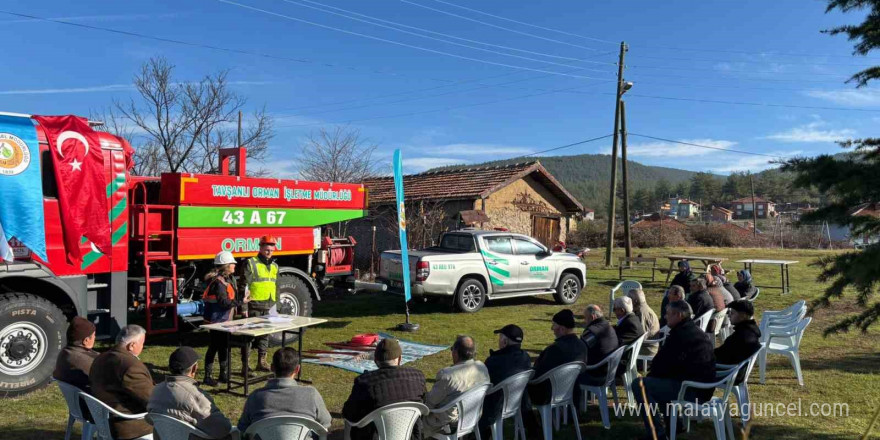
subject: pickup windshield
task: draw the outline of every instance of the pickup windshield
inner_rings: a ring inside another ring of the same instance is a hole
[[[439,247],[444,250],[460,252],[475,252],[476,250],[473,236],[466,234],[444,234]]]

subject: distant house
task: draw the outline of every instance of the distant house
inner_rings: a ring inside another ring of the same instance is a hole
[[[669,230],[687,230],[688,226],[682,222],[671,217],[658,213],[654,213],[632,224],[632,228],[635,229],[666,228]]]
[[[687,199],[682,199],[678,201],[677,214],[678,219],[687,219],[699,215],[700,210],[700,206],[698,203],[691,201]]]
[[[587,221],[591,221],[595,220],[595,214],[594,210],[589,208],[585,208],[583,211],[582,215],[582,219]]]
[[[851,231],[849,226],[837,225],[829,225],[829,230],[830,238],[834,241],[848,241],[858,248],[880,242],[880,236],[852,236]],[[880,218],[880,203],[865,203],[857,206],[851,209],[848,214],[851,216],[868,216]]]
[[[592,215],[592,210],[585,209],[538,161],[503,166],[455,168],[404,176],[404,183],[409,243],[412,248],[434,245],[439,233],[467,226],[488,229],[506,230],[531,236],[551,248],[559,241],[565,241],[568,233],[576,229],[576,221],[586,210]],[[356,255],[369,261],[374,237],[376,252],[398,248],[395,193],[393,180],[390,176],[365,180],[364,184],[367,188],[370,211],[367,217],[349,222],[348,231],[357,241]],[[381,232],[373,235],[373,226]],[[357,264],[363,268],[363,260]]]
[[[748,219],[753,217],[753,213],[755,210],[752,205],[753,201],[752,197],[744,197],[731,202],[731,207],[734,212],[734,219]],[[757,208],[757,218],[768,218],[776,216],[775,205],[772,201],[766,200],[760,197],[754,197],[754,204]]]
[[[722,207],[713,207],[710,212],[710,219],[715,222],[721,222],[726,223],[731,221],[733,217],[733,211]]]

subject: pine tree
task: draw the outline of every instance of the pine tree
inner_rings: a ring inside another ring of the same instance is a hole
[[[868,138],[842,142],[841,147],[852,149],[853,155],[823,155],[812,158],[798,158],[787,161],[781,169],[795,173],[794,186],[800,188],[815,187],[819,193],[828,196],[830,204],[805,216],[801,221],[811,223],[826,221],[849,227],[853,235],[880,236],[880,215],[875,214],[880,206],[880,138]],[[831,306],[833,300],[839,300],[848,288],[856,291],[856,302],[863,310],[826,328],[825,335],[847,331],[854,326],[865,332],[880,319],[880,302],[871,300],[880,286],[880,273],[877,269],[880,258],[880,242],[868,246],[863,250],[820,259],[817,263],[822,269],[818,281],[831,283],[822,296],[811,304],[811,311]],[[863,55],[880,46],[880,0],[830,0],[826,11],[838,9],[844,12],[869,8],[869,12],[862,24],[843,26],[826,31],[831,34],[846,33],[855,43],[855,54]],[[880,66],[874,66],[856,74],[849,80],[861,87],[880,77]],[[873,208],[874,215],[853,216],[854,208],[861,207]]]

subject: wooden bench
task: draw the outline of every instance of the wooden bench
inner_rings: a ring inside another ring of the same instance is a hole
[[[659,272],[663,274],[666,274],[666,282],[668,285],[670,274],[671,274],[678,271],[675,269],[673,269],[661,267],[656,267],[652,269],[655,272]]]
[[[655,277],[654,273],[657,269],[656,264],[657,258],[635,257],[619,257],[619,279],[623,280],[623,271],[626,269],[637,269],[642,268],[651,270],[651,276],[652,282],[655,281]]]

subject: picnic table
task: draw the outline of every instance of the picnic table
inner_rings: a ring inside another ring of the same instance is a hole
[[[789,266],[798,263],[798,261],[784,260],[775,260],[753,259],[747,259],[743,260],[738,260],[737,263],[743,263],[744,269],[748,269],[751,274],[753,264],[760,264],[779,265],[781,272],[781,285],[782,293],[785,294],[790,293],[790,279]],[[775,286],[755,286],[758,287],[766,287],[775,288]]]
[[[202,325],[201,327],[213,332],[221,332],[227,334],[227,358],[231,359],[232,346],[244,347],[243,372],[243,382],[233,382],[231,372],[231,362],[227,362],[227,392],[231,393],[233,388],[243,388],[245,397],[248,394],[250,384],[266,380],[272,377],[271,374],[253,378],[249,377],[249,356],[252,342],[256,337],[282,333],[282,346],[286,346],[288,334],[298,336],[298,353],[302,359],[302,344],[305,328],[311,326],[327,322],[325,319],[288,315],[270,315],[270,316],[246,318],[213,324]],[[302,368],[299,375],[302,376]]]
[[[675,264],[679,261],[685,260],[690,261],[701,261],[706,269],[713,264],[721,264],[725,259],[720,257],[687,255],[668,255],[667,257],[670,261],[669,268],[665,272],[667,273],[666,284],[668,284],[670,276],[675,270]]]

